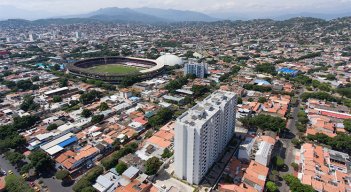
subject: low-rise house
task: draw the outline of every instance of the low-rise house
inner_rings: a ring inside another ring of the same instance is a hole
[[[240,146],[238,154],[238,159],[244,161],[249,162],[250,160],[254,160],[259,163],[263,165],[268,166],[270,162],[271,158],[272,151],[275,145],[276,141],[273,137],[264,135],[263,136],[251,137],[247,137],[243,143]]]
[[[348,154],[340,152],[325,148],[321,146],[315,145],[308,143],[302,145],[299,153],[297,153],[296,162],[299,166],[298,170],[298,177],[303,184],[310,185],[318,192],[347,192],[351,190],[350,160],[350,158]]]

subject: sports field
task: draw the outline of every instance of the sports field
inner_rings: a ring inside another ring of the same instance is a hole
[[[89,68],[94,72],[104,73],[115,74],[123,74],[136,73],[140,71],[142,69],[140,68],[139,68],[131,66],[127,66],[119,64],[111,64],[107,65],[102,65],[96,66]]]

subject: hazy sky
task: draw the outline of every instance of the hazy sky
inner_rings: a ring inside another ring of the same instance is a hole
[[[0,5],[8,5],[27,10],[45,10],[57,14],[74,14],[87,12],[106,7],[128,7],[132,8],[141,7],[168,8],[187,10],[193,10],[205,12],[220,12],[224,10],[226,11],[245,12],[269,12],[273,11],[282,12],[311,12],[328,13],[340,10],[346,11],[349,10],[351,14],[351,0],[0,0]]]

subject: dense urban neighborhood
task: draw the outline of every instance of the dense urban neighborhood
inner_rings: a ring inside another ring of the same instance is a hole
[[[0,173],[0,191],[17,192],[45,191],[56,192],[186,192],[198,191],[241,192],[315,192],[351,192],[351,17],[330,20],[302,17],[281,21],[266,19],[243,21],[179,22],[168,24],[117,23],[113,22],[58,20],[52,19],[29,22],[22,20],[0,21]]]

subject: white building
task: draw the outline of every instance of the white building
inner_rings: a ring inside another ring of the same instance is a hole
[[[189,63],[185,64],[184,67],[184,75],[191,74],[197,75],[195,76],[199,78],[204,78],[207,73],[208,75],[208,65],[205,63],[198,63],[198,62],[193,60],[189,60]]]
[[[175,173],[179,178],[187,180],[190,184],[199,184],[201,180],[208,170],[211,167],[225,147],[231,139],[234,133],[235,123],[235,114],[237,102],[237,97],[235,93],[223,91],[216,91],[192,108],[177,118],[175,128]]]
[[[240,160],[250,162],[248,161],[254,160],[259,163],[265,166],[268,166],[270,162],[272,153],[276,140],[269,136],[264,136],[266,135],[262,136],[258,136],[254,138],[250,137],[247,137],[244,142],[240,145],[238,155],[238,159]]]

